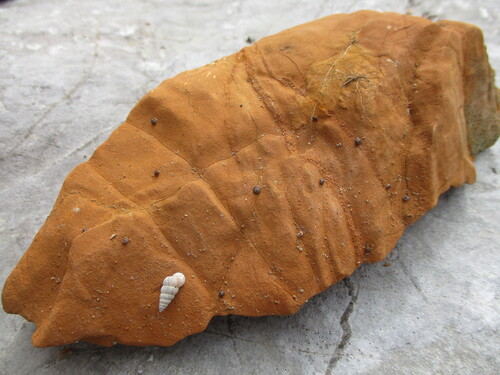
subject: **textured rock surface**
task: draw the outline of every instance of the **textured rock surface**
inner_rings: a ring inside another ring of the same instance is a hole
[[[204,330],[213,316],[231,314],[251,316],[292,314],[310,298],[353,272],[361,263],[381,261],[394,246],[405,228],[435,205],[440,194],[452,187],[474,182],[475,174],[467,139],[474,145],[480,132],[482,145],[491,145],[498,136],[498,123],[490,121],[485,125],[480,120],[495,118],[496,92],[479,28],[464,24],[369,11],[328,17],[267,37],[236,54],[169,79],[143,98],[123,123],[86,163],[79,165],[68,177],[46,222],[4,286],[2,300],[5,311],[20,314],[38,325],[32,341],[37,346],[61,345],[83,340],[104,345],[171,345],[186,336]],[[163,313],[158,312],[159,289],[165,276],[181,271],[188,277],[185,285]],[[474,103],[476,123],[469,127],[462,109],[466,103]],[[478,85],[488,104],[478,109]],[[261,194],[252,194],[254,185],[261,188]]]
[[[498,221],[498,151],[497,146],[478,155],[476,163],[478,181],[473,185],[465,185],[445,195],[438,206],[407,230],[388,260],[391,266],[384,267],[385,262],[364,266],[350,277],[310,300],[298,313],[290,317],[247,318],[234,316],[215,318],[206,331],[168,348],[100,348],[82,343],[60,348],[34,349],[29,340],[35,326],[17,315],[0,314],[0,355],[5,370],[11,373],[164,373],[219,373],[228,369],[242,373],[318,373],[333,368],[341,373],[496,373],[498,312],[495,296],[498,255],[495,245],[499,240],[496,228]],[[0,64],[8,69],[0,76],[1,124],[0,141],[9,147],[0,147],[1,177],[0,240],[2,285],[50,211],[65,175],[100,143],[143,93],[156,86],[159,79],[237,51],[249,36],[258,38],[322,15],[374,6],[369,0],[345,5],[332,3],[294,2],[284,14],[282,1],[200,5],[162,1],[161,12],[155,1],[109,3],[95,2],[78,3],[59,0],[48,3],[18,1],[2,3],[1,12]],[[448,1],[411,3],[414,13],[460,20],[480,25],[484,31],[492,65],[498,70],[499,52],[495,2],[485,1],[475,3]],[[386,1],[375,5],[378,9],[405,11],[403,2]],[[11,152],[12,138],[21,143]]]

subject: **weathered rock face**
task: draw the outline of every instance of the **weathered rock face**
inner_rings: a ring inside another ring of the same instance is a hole
[[[145,96],[89,161],[80,165],[67,177],[50,216],[5,284],[2,297],[4,310],[21,315],[38,325],[32,341],[35,346],[58,345],[83,340],[103,345],[171,345],[186,336],[203,330],[214,315],[236,314],[252,316],[292,314],[312,296],[352,273],[361,263],[381,261],[394,246],[404,229],[436,204],[439,195],[451,187],[474,182],[473,155],[494,143],[499,133],[499,113],[496,90],[480,30],[470,25],[446,21],[435,23],[422,18],[366,11],[348,15],[333,15],[271,36],[233,55],[169,79]],[[181,271],[187,279],[165,311],[157,310],[163,278]]]

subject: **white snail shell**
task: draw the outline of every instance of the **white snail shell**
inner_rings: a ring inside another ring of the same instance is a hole
[[[163,281],[163,285],[161,289],[160,295],[159,306],[159,313],[166,309],[177,293],[180,287],[184,285],[185,281],[185,276],[181,273],[178,272],[171,276],[166,277]]]

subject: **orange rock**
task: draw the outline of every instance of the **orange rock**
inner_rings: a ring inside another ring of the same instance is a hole
[[[497,97],[480,30],[471,25],[446,21],[435,23],[422,18],[366,11],[348,15],[334,15],[269,36],[235,54],[163,82],[140,101],[123,124],[96,151],[89,161],[76,167],[67,178],[51,214],[3,287],[3,309],[37,323],[32,343],[36,346],[60,345],[80,340],[106,345],[171,345],[190,334],[202,331],[214,315],[234,314],[252,316],[292,314],[311,297],[352,273],[361,263],[381,261],[394,246],[405,228],[435,205],[440,194],[453,186],[475,182],[473,155],[494,143],[499,132]],[[157,311],[163,278],[181,271],[187,280],[164,312]]]

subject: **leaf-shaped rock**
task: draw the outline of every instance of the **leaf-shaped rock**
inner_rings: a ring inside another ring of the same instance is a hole
[[[214,315],[235,314],[253,316],[294,313],[307,299],[352,273],[361,263],[381,261],[393,247],[405,228],[436,204],[439,195],[452,186],[474,182],[473,155],[496,141],[498,134],[497,94],[479,28],[449,21],[436,23],[421,18],[365,11],[349,15],[330,16],[271,36],[233,55],[169,79],[145,96],[89,161],[80,165],[67,177],[52,212],[3,288],[3,306],[7,312],[20,314],[38,325],[32,341],[37,346],[59,345],[81,340],[107,345],[118,342],[133,345],[171,345],[186,336],[203,330]],[[157,311],[163,278],[179,272],[187,277],[184,285],[165,311]]]

